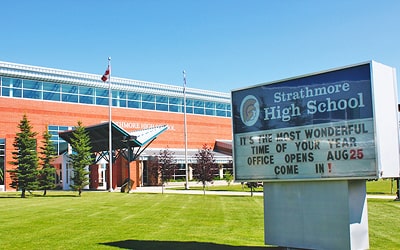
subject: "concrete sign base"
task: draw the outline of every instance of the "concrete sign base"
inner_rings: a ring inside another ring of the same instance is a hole
[[[264,182],[264,214],[265,242],[266,244],[292,248],[313,249],[369,249],[368,222],[366,191],[366,185],[365,180],[340,180],[324,181],[278,182]]]

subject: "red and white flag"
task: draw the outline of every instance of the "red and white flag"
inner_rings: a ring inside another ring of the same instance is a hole
[[[108,66],[105,72],[101,78],[102,81],[105,82],[109,79],[110,75],[110,70],[111,72],[110,67],[111,66]]]

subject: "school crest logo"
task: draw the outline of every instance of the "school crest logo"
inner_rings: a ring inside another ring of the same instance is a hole
[[[260,112],[260,106],[258,101],[256,97],[252,95],[247,95],[242,101],[240,107],[240,116],[243,123],[247,126],[252,126],[257,122]]]

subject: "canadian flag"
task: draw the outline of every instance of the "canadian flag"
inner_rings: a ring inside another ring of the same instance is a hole
[[[105,72],[101,78],[102,81],[105,82],[109,79],[110,75],[110,66],[108,66]]]

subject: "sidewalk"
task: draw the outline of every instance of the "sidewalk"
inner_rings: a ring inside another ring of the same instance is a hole
[[[163,192],[161,186],[153,186],[137,187],[137,189],[131,191],[131,193],[160,193],[164,192],[166,194],[183,194],[200,195],[204,194],[203,190],[183,190],[185,189],[180,190],[172,189],[178,187],[182,187],[182,183],[178,185],[165,185]],[[251,192],[229,191],[212,191],[206,190],[205,193],[207,195],[213,195],[234,196],[251,196]],[[367,199],[380,199],[395,200],[397,195],[383,195],[367,194]],[[253,196],[263,196],[263,192],[253,192]],[[201,186],[201,184],[190,183],[189,187],[192,186]],[[238,185],[237,183],[233,185]]]
[[[202,195],[204,194],[203,190],[190,190],[192,189],[185,190],[181,190],[171,189],[171,187],[164,187],[164,191],[163,192],[166,194],[187,194],[198,195]],[[251,196],[251,192],[245,192],[223,191],[214,191],[206,190],[205,193],[207,195],[214,195],[235,196]],[[132,190],[131,193],[162,193],[162,188],[163,187],[157,186],[151,186],[147,187],[137,187],[137,189],[136,190]],[[263,196],[263,192],[253,192],[253,196]]]

